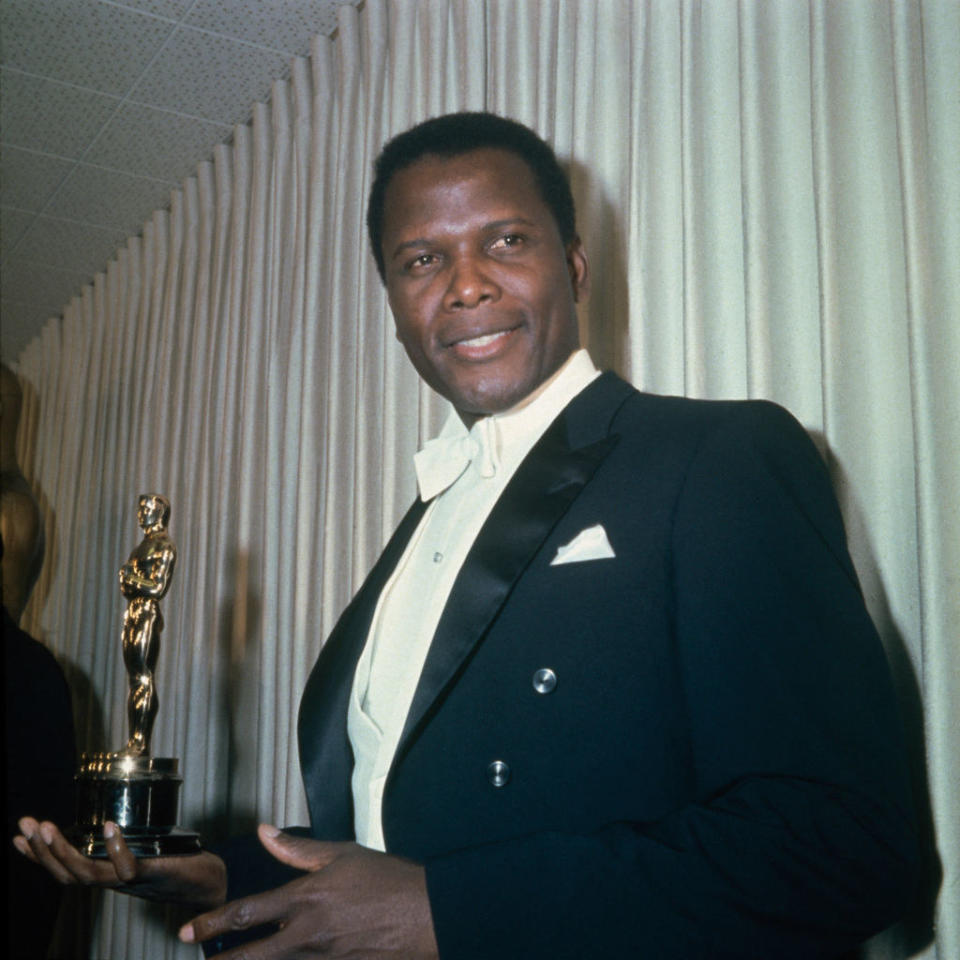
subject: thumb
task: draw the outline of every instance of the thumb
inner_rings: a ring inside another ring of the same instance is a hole
[[[261,824],[257,831],[261,843],[270,854],[281,862],[298,869],[313,872],[321,869],[338,857],[337,844],[320,842],[311,838],[293,836],[272,825]]]

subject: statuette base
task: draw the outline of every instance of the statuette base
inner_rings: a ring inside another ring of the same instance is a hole
[[[76,779],[77,787],[77,824],[69,837],[82,854],[95,858],[107,858],[102,827],[109,820],[119,825],[130,851],[139,857],[151,857],[196,854],[201,850],[198,834],[179,828],[176,824],[179,790],[182,779],[178,776],[178,759],[130,755],[121,753],[84,754]]]

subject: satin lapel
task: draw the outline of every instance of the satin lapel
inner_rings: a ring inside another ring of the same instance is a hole
[[[505,602],[513,586],[549,534],[617,442],[606,434],[610,416],[632,389],[616,377],[604,376],[587,389],[557,418],[517,470],[479,534],[455,582],[426,659],[393,764],[399,762],[419,727],[429,718],[442,695]]]
[[[301,769],[306,789],[313,827],[332,839],[336,836],[353,837],[353,821],[350,781],[353,760],[346,729],[347,708],[357,662],[362,651],[381,590],[394,569],[427,506],[418,499],[408,511],[358,592],[339,619],[322,650],[308,680],[301,702],[298,723]]]

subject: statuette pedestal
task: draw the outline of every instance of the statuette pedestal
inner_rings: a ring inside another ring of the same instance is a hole
[[[136,857],[151,857],[198,853],[201,849],[199,835],[176,826],[179,792],[182,779],[178,774],[178,759],[141,756],[126,756],[121,753],[83,754],[77,777],[77,823],[71,839],[83,854],[96,858],[106,858],[102,827],[106,821],[113,821],[120,827],[127,845]]]

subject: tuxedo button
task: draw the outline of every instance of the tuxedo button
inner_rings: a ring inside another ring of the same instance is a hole
[[[546,695],[553,692],[557,684],[557,677],[554,671],[549,668],[543,668],[536,671],[533,675],[532,682],[533,686],[537,693]]]
[[[510,768],[508,764],[500,760],[496,760],[489,764],[487,768],[487,775],[490,782],[494,787],[502,787],[506,785],[510,778]]]

